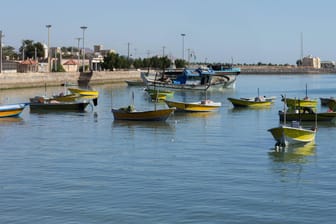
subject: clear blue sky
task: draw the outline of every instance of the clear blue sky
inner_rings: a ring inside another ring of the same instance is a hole
[[[323,60],[336,60],[336,1],[332,0],[228,0],[104,0],[93,1],[89,0],[60,0],[56,1],[36,0],[12,0],[1,2],[0,23],[0,28],[5,36],[3,40],[4,44],[19,48],[23,39],[30,39],[39,42],[47,43],[48,35],[46,24],[51,24],[51,46],[77,46],[76,37],[82,37],[81,25],[89,27],[85,32],[85,46],[91,48],[96,44],[101,44],[106,49],[115,49],[119,54],[127,55],[127,43],[130,42],[130,52],[137,57],[146,57],[148,52],[152,55],[161,54],[165,46],[165,53],[178,58],[182,58],[182,40],[181,33],[185,33],[184,43],[185,49],[191,49],[195,52],[197,61],[224,62],[245,63],[285,63],[294,64],[301,55],[301,32],[303,36],[303,55],[311,55],[319,57]]]

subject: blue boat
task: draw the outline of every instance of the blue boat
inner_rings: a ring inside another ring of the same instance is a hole
[[[231,84],[235,81],[235,75],[232,79],[230,78],[218,76],[214,70],[209,68],[186,69],[180,70],[172,70],[166,71],[162,73],[151,74],[147,72],[142,72],[141,77],[149,90],[155,88],[159,89],[192,90],[206,90],[210,88],[224,88]]]

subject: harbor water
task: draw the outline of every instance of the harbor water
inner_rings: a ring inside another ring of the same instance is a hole
[[[0,223],[42,223],[47,224],[72,223],[220,223],[334,223],[336,219],[335,209],[336,161],[336,123],[319,123],[315,143],[302,147],[290,147],[284,152],[274,152],[275,141],[267,130],[279,124],[278,111],[282,109],[281,94],[290,97],[305,97],[307,84],[308,97],[313,98],[336,96],[335,75],[302,75],[239,75],[234,89],[210,90],[206,93],[175,91],[173,99],[181,101],[196,101],[207,98],[223,104],[220,110],[212,113],[175,113],[165,122],[132,122],[114,121],[110,108],[128,106],[132,101],[132,92],[137,110],[166,107],[164,103],[155,104],[149,100],[143,87],[128,87],[125,83],[93,86],[101,93],[97,107],[89,106],[85,113],[65,112],[43,113],[31,113],[28,106],[19,118],[0,118]],[[1,104],[24,102],[37,95],[50,95],[63,91],[62,87],[7,90],[0,91]],[[277,96],[274,106],[264,109],[233,109],[227,97],[256,97],[259,89],[260,96]],[[324,112],[328,109],[319,105],[318,109]]]

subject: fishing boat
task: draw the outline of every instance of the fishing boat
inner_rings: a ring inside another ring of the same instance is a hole
[[[80,99],[81,99],[82,96],[79,94],[75,93],[65,94],[61,93],[57,95],[54,95],[53,98],[54,99],[61,102],[71,102],[76,101]]]
[[[99,92],[95,90],[86,89],[74,88],[68,88],[69,91],[74,94],[78,94],[82,96],[94,98],[98,98],[99,94]]]
[[[142,72],[141,77],[149,90],[155,88],[159,89],[163,89],[186,90],[196,90],[203,91],[209,88],[224,88],[230,85],[236,81],[235,76],[229,79],[226,77],[216,76],[216,73],[212,69],[208,68],[200,68],[196,69],[185,69],[181,71],[166,71],[163,73],[159,73],[151,74],[148,72]]]
[[[295,108],[300,106],[299,105],[302,107],[317,107],[317,100],[315,99],[311,99],[307,97],[301,99],[295,98],[286,98],[286,105],[291,108]]]
[[[308,129],[304,128],[296,121],[292,121],[291,126],[287,126],[286,124],[273,128],[267,130],[272,134],[272,135],[276,142],[275,146],[279,146],[284,147],[290,144],[299,144],[299,143],[303,144],[308,143],[314,141],[316,133],[316,128]]]
[[[112,108],[112,112],[115,120],[120,120],[139,121],[164,121],[174,112],[175,108],[161,109],[154,110],[140,111],[136,111],[132,105],[129,106],[125,108],[113,109]]]
[[[155,107],[154,110],[137,111],[135,108],[134,99],[134,92],[132,92],[132,104],[126,107],[119,108],[119,109],[112,108],[112,112],[114,117],[114,120],[118,120],[139,121],[164,121],[174,112],[176,108],[171,108],[157,109],[155,103]]]
[[[286,103],[287,107],[291,108],[304,107],[317,107],[317,99],[310,99],[308,96],[308,88],[306,83],[306,90],[305,94],[306,94],[304,98],[285,98],[282,94],[282,101],[286,100]]]
[[[221,107],[221,102],[214,102],[210,100],[204,100],[196,102],[182,102],[165,100],[165,103],[171,108],[176,108],[177,111],[192,112],[209,112],[217,110]]]
[[[320,97],[320,101],[322,106],[328,106],[329,101],[332,101],[336,99],[333,97],[325,98],[327,97]]]
[[[267,97],[259,96],[261,97],[249,98],[228,98],[228,100],[232,103],[234,107],[250,107],[257,108],[268,107],[274,104],[275,97]]]
[[[316,112],[315,113],[314,108],[309,108],[303,107],[305,108],[300,109],[285,111],[287,112],[281,111],[278,112],[280,122],[285,120],[285,115],[287,121],[291,121],[298,120],[298,118],[302,121],[311,121],[311,122],[315,121],[315,119],[319,122],[336,122],[336,112],[332,111],[320,112]]]
[[[141,80],[125,80],[125,82],[126,82],[128,86],[144,86],[145,85],[143,81]]]
[[[148,93],[152,100],[158,101],[163,100],[164,100],[168,97],[172,97],[174,94],[174,92],[172,91],[166,90],[150,89],[146,88],[145,91]]]
[[[37,96],[33,98],[30,98],[30,108],[32,112],[41,111],[77,111],[82,112],[80,111],[85,111],[85,109],[89,103],[89,101],[76,102],[61,102],[56,100],[52,98],[48,98],[41,96]]]
[[[332,99],[334,100],[329,100],[329,103],[328,101],[327,105],[331,111],[336,111],[336,99]]]
[[[317,129],[317,125],[316,124],[317,120],[315,118],[315,126],[310,129],[304,128],[300,125],[301,120],[295,120],[291,121],[291,125],[290,126],[286,124],[287,120],[286,119],[287,117],[285,113],[284,115],[284,120],[283,124],[282,124],[277,127],[269,129],[268,130],[272,135],[276,142],[275,147],[285,147],[289,145],[296,144],[305,144],[314,141]],[[284,105],[286,105],[286,99],[284,96]],[[297,118],[300,119],[299,115]]]
[[[16,104],[12,104],[0,105],[0,118],[8,117],[12,117],[19,116],[27,105],[29,105],[29,103],[20,103]]]

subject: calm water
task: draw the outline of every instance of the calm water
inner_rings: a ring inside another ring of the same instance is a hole
[[[283,108],[280,98],[282,93],[292,97],[305,97],[305,84],[308,84],[308,95],[313,98],[336,96],[335,75],[296,75],[266,76],[240,75],[235,89],[208,92],[208,98],[224,103],[220,111],[210,114],[176,114],[163,123],[114,122],[111,112],[111,105],[118,107],[131,103],[131,92],[135,92],[135,103],[138,109],[154,108],[153,103],[148,101],[141,87],[130,88],[122,84],[95,86],[101,93],[98,107],[83,113],[53,113],[41,114],[31,113],[27,107],[19,119],[0,119],[0,223],[225,223],[333,223],[336,218],[336,168],[335,164],[336,124],[320,124],[315,144],[305,147],[288,149],[286,153],[275,153],[272,149],[275,143],[267,129],[278,125],[277,111]],[[234,110],[226,97],[252,97],[257,95],[257,87],[262,95],[278,97],[276,103],[271,109],[248,110]],[[44,94],[45,89],[1,90],[0,97],[2,103],[13,103],[27,101],[28,97]],[[205,94],[176,92],[174,99],[190,101],[202,99]],[[59,92],[61,88],[47,88],[48,95]],[[165,107],[163,103],[156,107]]]

